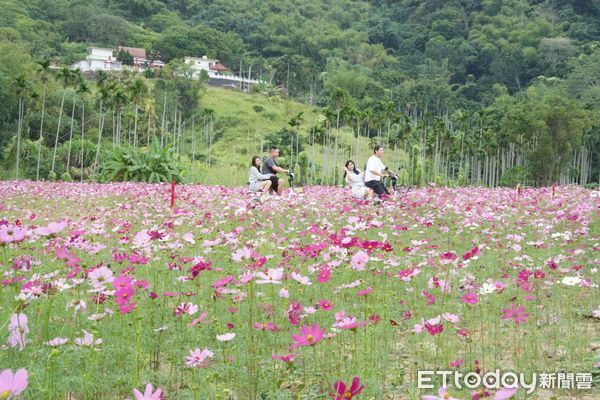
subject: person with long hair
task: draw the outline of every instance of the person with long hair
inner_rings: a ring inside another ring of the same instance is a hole
[[[364,175],[357,168],[355,164],[352,160],[348,160],[345,164],[344,169],[344,178],[347,184],[350,185],[351,191],[351,196],[356,198],[363,199],[370,199],[373,197],[374,193],[372,189],[368,188],[364,185]]]
[[[258,156],[254,156],[251,161],[251,165],[249,171],[249,176],[248,180],[249,186],[249,190],[252,192],[259,192],[268,193],[270,189],[272,184],[271,180],[272,174],[262,174],[260,170],[262,162],[261,158]]]

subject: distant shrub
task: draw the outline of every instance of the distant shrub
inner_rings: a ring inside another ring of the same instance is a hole
[[[143,150],[130,147],[116,147],[115,149],[108,151],[107,156],[100,167],[99,179],[104,182],[123,181],[132,181],[153,183],[174,181],[179,182],[183,182],[183,165],[174,157],[170,147],[161,148],[160,143],[155,137],[150,148]]]
[[[513,187],[520,183],[526,183],[528,179],[528,172],[526,168],[521,166],[517,166],[519,167],[514,167],[509,169],[505,171],[501,178],[499,182],[499,186],[509,187]]]

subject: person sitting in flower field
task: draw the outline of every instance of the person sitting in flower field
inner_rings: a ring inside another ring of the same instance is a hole
[[[248,180],[249,186],[249,190],[252,192],[257,192],[268,193],[272,184],[271,177],[275,176],[272,174],[262,174],[260,170],[262,163],[260,156],[254,156],[251,161],[251,165],[249,171],[249,176]]]
[[[348,160],[345,164],[344,169],[344,178],[351,189],[351,196],[360,199],[370,199],[373,197],[374,193],[372,189],[366,187],[364,183],[364,174],[357,169],[355,164],[352,160]]]
[[[374,146],[373,155],[368,160],[365,169],[365,186],[372,189],[380,198],[390,195],[390,194],[382,180],[386,178],[390,180],[394,193],[396,190],[396,186],[398,175],[390,170],[382,163],[381,158],[383,156],[384,152],[383,146],[379,145]]]
[[[270,174],[271,186],[270,190],[276,193],[281,197],[283,193],[283,180],[277,177],[277,173],[284,173],[290,175],[290,171],[282,168],[278,165],[276,160],[279,155],[279,150],[276,146],[271,146],[269,156],[263,164],[262,169],[262,174]]]

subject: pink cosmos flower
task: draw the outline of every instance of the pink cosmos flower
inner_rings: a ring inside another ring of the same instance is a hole
[[[207,312],[203,312],[199,317],[191,321],[188,325],[188,327],[190,327],[194,326],[200,322],[202,322],[208,315],[208,313]]]
[[[131,287],[133,282],[131,277],[132,276],[123,274],[118,277],[113,279],[113,286],[116,290],[123,289],[129,287]]]
[[[280,328],[276,326],[273,322],[264,323],[260,323],[256,322],[258,323],[253,323],[252,327],[258,330],[266,330],[272,332],[276,332],[280,330]]]
[[[317,281],[320,283],[324,283],[330,280],[331,276],[331,270],[328,268],[325,267],[321,268],[317,276]]]
[[[434,336],[443,332],[443,324],[432,324],[428,322],[424,323],[424,327],[428,332],[430,335]]]
[[[453,252],[445,252],[447,253],[443,253],[439,256],[442,263],[443,264],[451,263],[457,259],[457,255]]]
[[[175,309],[174,314],[175,316],[179,316],[183,314],[192,315],[197,314],[195,313],[199,310],[198,306],[190,302],[186,303],[182,303]]]
[[[295,343],[292,346],[292,348],[297,348],[301,346],[312,346],[322,340],[324,336],[325,330],[320,330],[319,325],[315,324],[311,326],[302,326],[300,334],[291,335]]]
[[[351,265],[355,270],[360,271],[364,270],[365,268],[366,263],[368,262],[370,258],[366,252],[364,251],[359,251],[352,257],[351,261]]]
[[[118,305],[121,306],[125,305],[131,301],[135,293],[135,291],[132,286],[129,286],[124,288],[116,290],[115,293],[115,300]]]
[[[68,338],[63,338],[57,337],[45,343],[46,345],[54,347],[63,345],[64,344],[68,342]]]
[[[293,361],[296,356],[297,355],[292,354],[288,354],[286,355],[281,356],[279,355],[272,355],[272,359],[276,360],[280,360],[287,363],[293,362]]]
[[[99,289],[104,288],[106,283],[112,283],[114,280],[113,272],[105,266],[100,266],[102,267],[95,268],[88,276],[92,284],[95,289]]]
[[[152,237],[145,231],[140,231],[135,234],[133,242],[135,247],[141,248],[145,248],[151,245]]]
[[[28,323],[28,319],[26,315],[22,313],[17,314],[11,314],[10,321],[8,327],[9,334],[8,343],[11,347],[19,346],[19,351],[23,350],[25,346],[27,341],[26,337],[29,332]]]
[[[434,305],[436,301],[436,297],[432,294],[424,290],[423,292],[422,290],[422,295],[427,298],[427,306]]]
[[[346,314],[345,312],[339,312],[335,314],[336,321],[333,325],[334,328],[351,330],[367,325],[367,321],[358,321],[356,318]]]
[[[13,374],[12,369],[4,369],[0,374],[0,395],[2,399],[6,399],[8,400],[17,398],[28,386],[28,372],[24,369],[20,369]]]
[[[455,368],[464,364],[464,359],[458,359],[453,361],[449,364],[449,366]]]
[[[134,388],[133,390],[134,394],[136,400],[162,400],[163,398],[162,394],[162,390],[158,388],[155,392],[152,385],[153,384],[148,383],[143,394],[141,392]]]
[[[332,305],[328,300],[323,299],[319,301],[319,306],[322,310],[327,311],[328,311],[332,310],[333,306]]]
[[[303,308],[302,304],[298,302],[298,303],[292,300],[288,309],[288,318],[290,322],[293,326],[298,324],[300,320],[300,316],[302,312]]]
[[[372,287],[368,287],[365,289],[361,290],[357,292],[357,296],[361,297],[370,294],[373,290],[373,288]]]
[[[122,305],[119,306],[119,310],[121,313],[122,314],[126,314],[130,313],[134,311],[136,307],[136,302],[133,301],[126,304]]]
[[[74,340],[75,344],[80,345],[78,346],[92,347],[95,345],[100,345],[103,341],[102,339],[98,339],[94,340],[94,335],[84,330],[83,329],[84,335],[82,338],[77,338]]]
[[[308,277],[303,276],[298,273],[294,272],[292,272],[291,277],[298,282],[303,285],[312,285],[312,283]]]
[[[16,243],[20,242],[24,240],[26,235],[26,231],[21,227],[17,226],[0,225],[0,244],[5,243]]]
[[[477,304],[478,302],[478,298],[477,294],[471,293],[466,293],[466,294],[462,296],[461,301],[467,304]]]
[[[478,253],[479,249],[476,245],[474,248],[462,255],[462,258],[463,260],[467,260],[473,257]]]
[[[355,375],[349,388],[348,389],[346,385],[343,381],[339,381],[335,382],[333,386],[335,393],[330,393],[330,397],[335,400],[340,400],[351,399],[361,393],[365,386],[366,385],[361,385],[360,378]]]
[[[527,318],[530,315],[525,312],[525,308],[521,306],[517,308],[518,307],[511,303],[511,308],[502,310],[504,314],[500,319],[513,319],[516,324],[526,322]]]
[[[275,268],[273,269],[269,269],[266,274],[263,272],[258,272],[256,275],[257,278],[255,282],[258,284],[281,284],[281,280],[283,279],[283,268]]]
[[[457,315],[448,313],[444,313],[440,316],[442,316],[442,318],[451,323],[457,323],[460,321],[460,317]]]
[[[36,229],[35,233],[42,236],[51,236],[56,235],[66,228],[68,223],[64,222],[52,222],[46,227],[41,227]]]
[[[212,287],[215,288],[219,288],[227,285],[232,282],[236,278],[232,275],[229,275],[213,283]]]
[[[232,260],[236,262],[241,262],[243,258],[248,260],[252,257],[253,253],[253,250],[247,247],[242,247],[244,248],[239,249],[232,253],[231,258]]]
[[[186,357],[186,365],[191,368],[202,368],[207,366],[210,361],[214,356],[214,353],[206,348],[203,350],[197,349],[190,351],[190,355]]]

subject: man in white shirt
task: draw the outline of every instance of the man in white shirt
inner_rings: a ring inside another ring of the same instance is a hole
[[[374,154],[368,159],[365,171],[365,186],[371,188],[380,198],[385,194],[390,195],[385,186],[381,181],[381,179],[385,174],[386,168],[380,159],[384,153],[384,148],[380,145],[376,145],[374,148]]]

